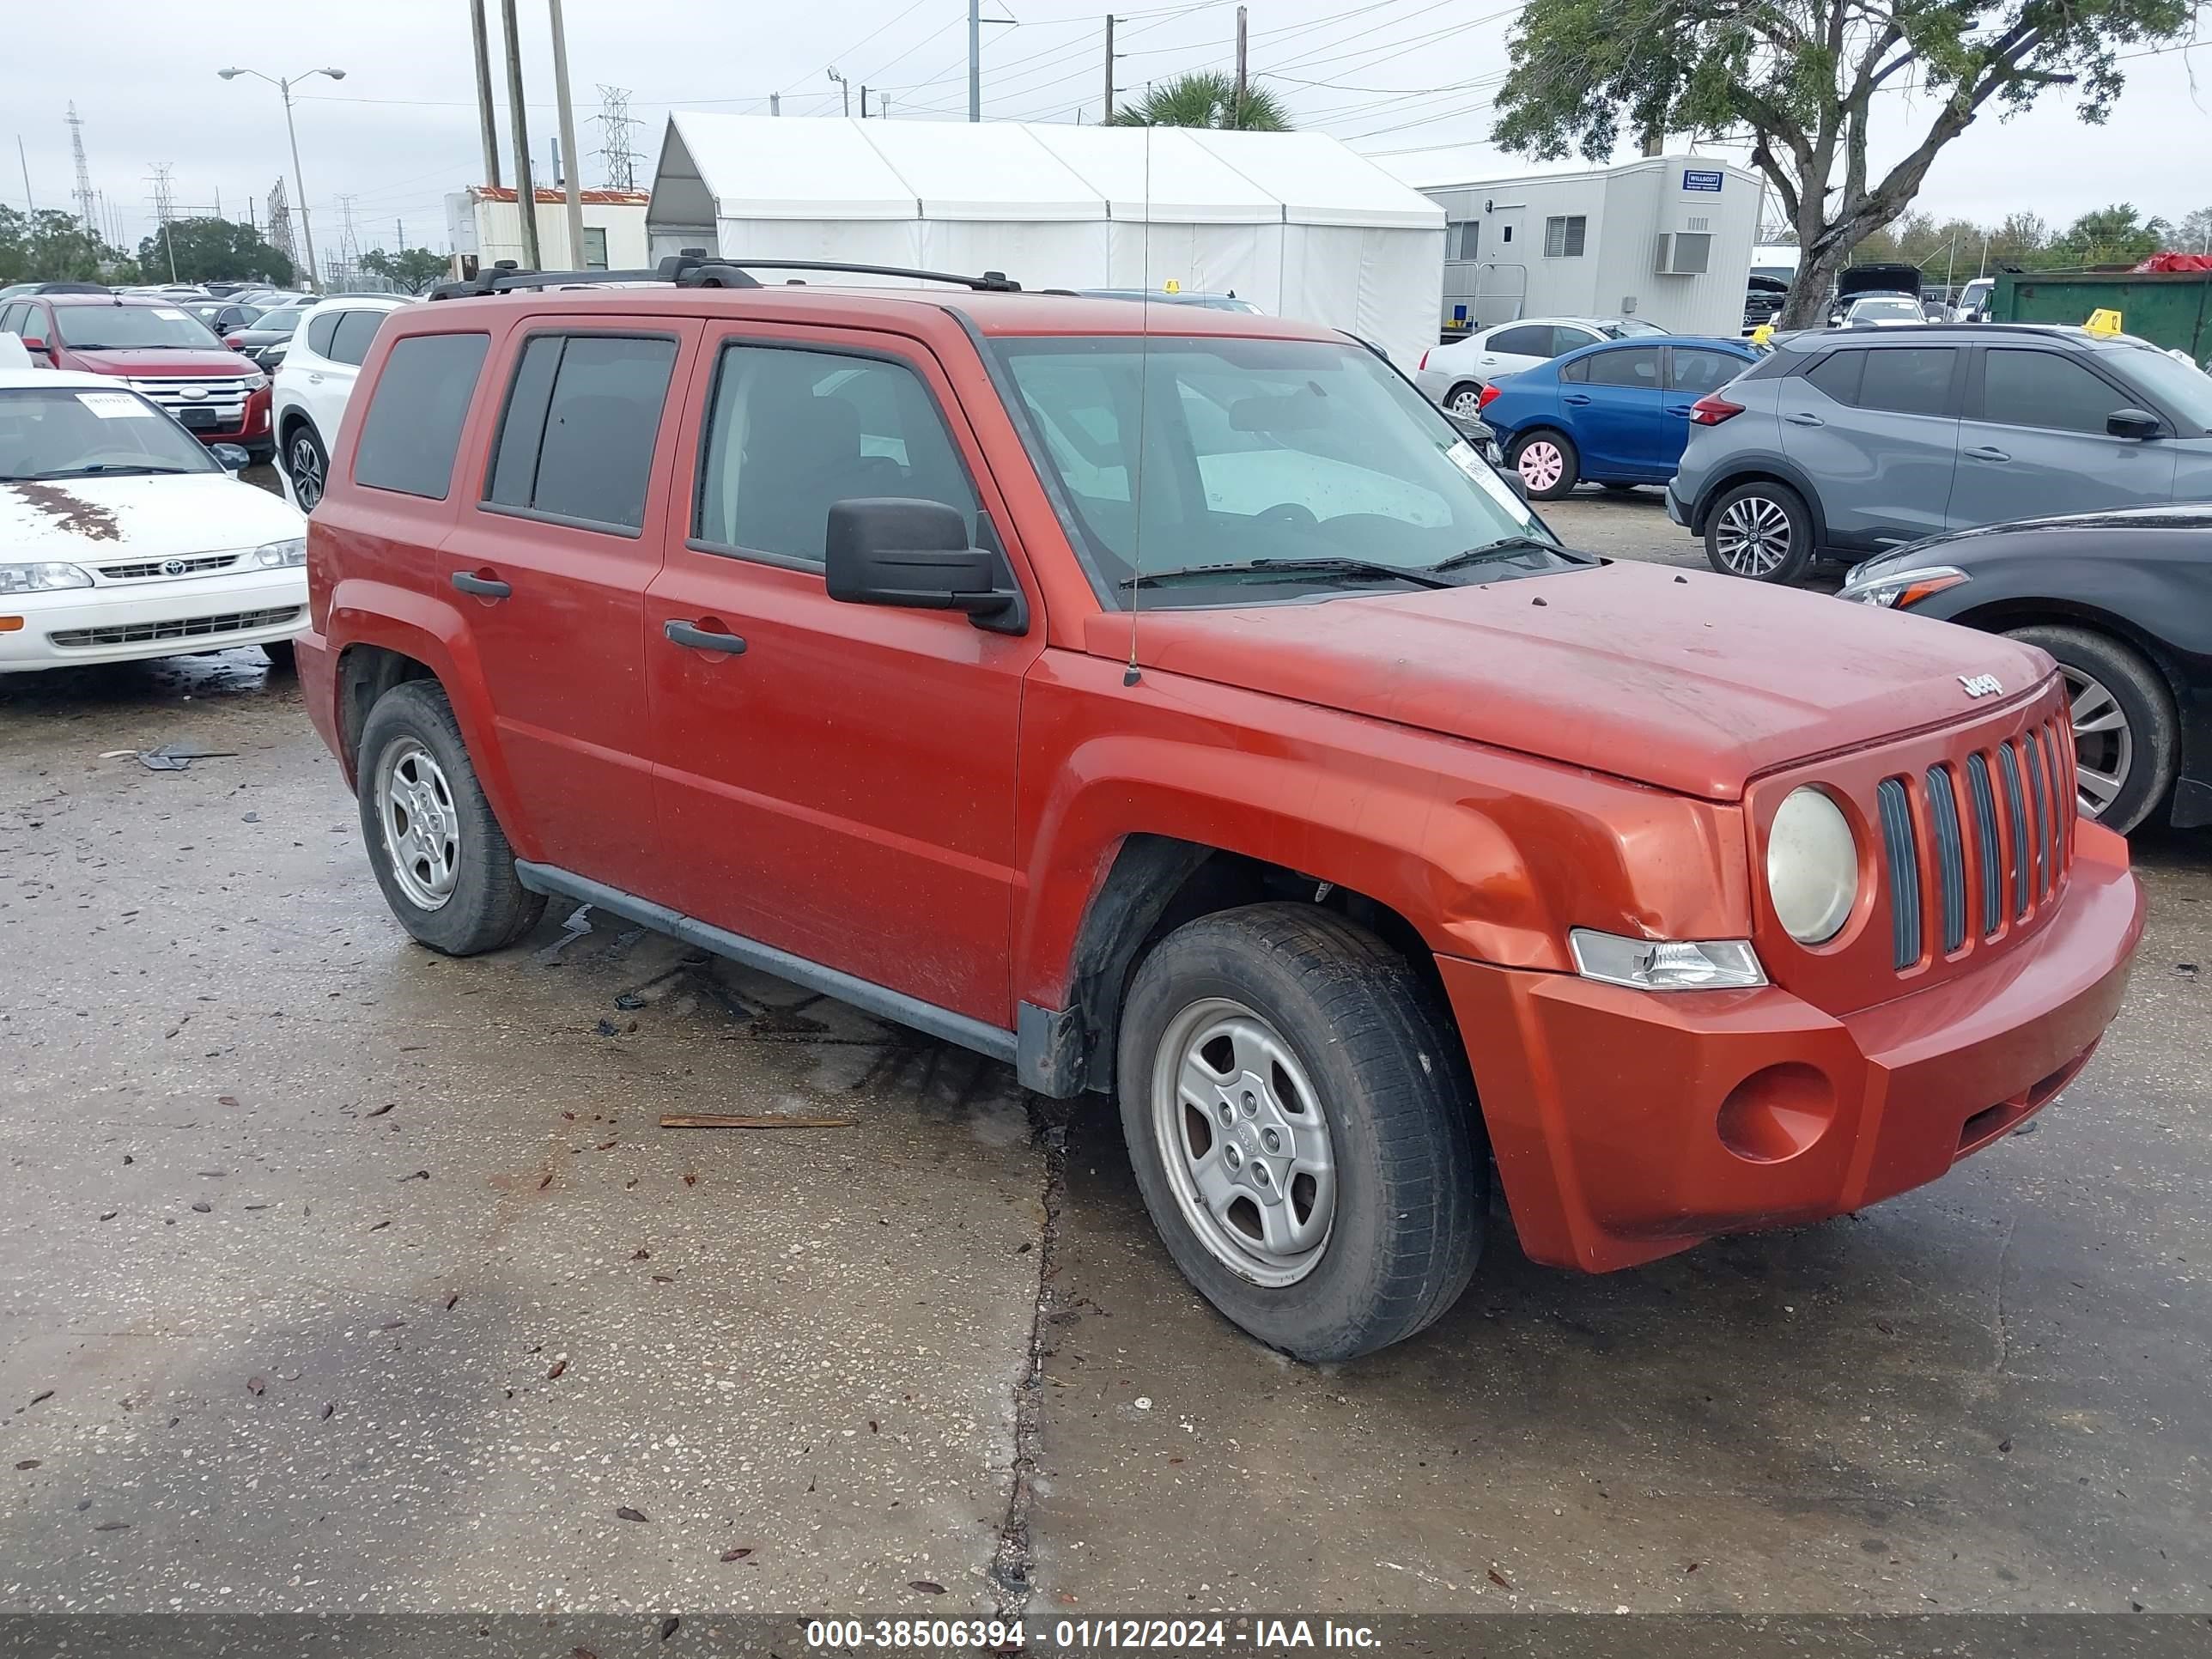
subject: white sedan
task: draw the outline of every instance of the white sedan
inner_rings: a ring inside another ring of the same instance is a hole
[[[1667,332],[1657,325],[1632,317],[1528,319],[1492,326],[1423,352],[1414,378],[1420,391],[1450,413],[1470,416],[1478,414],[1481,391],[1493,380],[1534,367],[1570,351],[1605,340]]]
[[[281,666],[308,622],[303,515],[277,496],[234,478],[220,459],[151,402],[109,377],[69,372],[0,369],[0,673],[185,654],[255,644]]]

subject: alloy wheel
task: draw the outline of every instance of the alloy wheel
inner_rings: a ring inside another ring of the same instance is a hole
[[[2124,710],[2110,690],[2096,678],[2071,665],[2062,665],[2061,672],[2069,698],[2079,808],[2083,816],[2096,819],[2108,811],[2127,786],[2134,763],[2135,740]]]
[[[376,811],[388,864],[401,890],[417,908],[434,912],[453,897],[460,861],[459,817],[450,786],[434,755],[422,744],[406,738],[386,749],[374,782]]]
[[[1449,412],[1463,416],[1473,417],[1479,416],[1481,406],[1481,392],[1478,388],[1462,388],[1448,399],[1446,406]]]
[[[1328,1243],[1337,1200],[1333,1145],[1326,1112],[1304,1069],[1281,1036],[1264,1017],[1234,1000],[1215,997],[1195,1001],[1171,1021],[1156,1052],[1152,1087],[1152,1128],[1169,1183],[1183,1219],[1206,1249],[1239,1275],[1265,1287],[1294,1284],[1315,1268]]]
[[[1767,497],[1747,495],[1729,502],[1721,514],[1715,529],[1715,547],[1721,562],[1734,574],[1755,579],[1764,578],[1780,568],[1790,555],[1791,531],[1789,517],[1780,504]]]
[[[1557,444],[1539,437],[1522,447],[1516,461],[1516,468],[1523,482],[1532,491],[1549,490],[1558,486],[1565,472],[1564,457]]]
[[[302,510],[312,510],[324,493],[324,473],[322,459],[312,438],[303,433],[294,439],[289,452],[289,468],[295,495]]]

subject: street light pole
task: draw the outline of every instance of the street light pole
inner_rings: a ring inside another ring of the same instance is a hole
[[[311,292],[322,292],[317,268],[308,200],[301,171],[291,89],[293,83],[320,74],[338,82],[344,78],[346,70],[330,67],[318,68],[293,77],[270,77],[258,70],[231,67],[217,71],[221,78],[230,80],[248,74],[277,87],[283,102],[292,164],[294,189],[297,192],[307,267],[307,283]]]

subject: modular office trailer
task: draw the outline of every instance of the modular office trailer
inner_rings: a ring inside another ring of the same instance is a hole
[[[1447,154],[1380,159],[1445,210],[1447,237],[1441,333],[1443,338],[1522,317],[1633,315],[1675,332],[1733,337],[1741,331],[1748,269],[1758,231],[1763,182],[1756,173],[1709,157],[1666,155],[1599,170],[1497,179],[1470,179]]]

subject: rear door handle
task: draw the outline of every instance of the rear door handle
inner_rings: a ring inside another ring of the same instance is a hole
[[[744,653],[747,647],[744,639],[731,633],[705,629],[688,620],[669,619],[664,624],[664,635],[670,641],[681,647],[718,652],[733,655]]]
[[[511,585],[503,580],[479,576],[468,572],[454,572],[451,578],[453,586],[459,591],[486,599],[502,599],[511,595]]]
[[[1783,418],[1790,423],[1802,427],[1817,428],[1826,425],[1824,420],[1815,414],[1800,412],[1785,415]]]
[[[1968,457],[1978,459],[2001,463],[2008,461],[2010,458],[2008,453],[1989,446],[1981,446],[1967,449],[1965,453]]]
[[[1592,398],[1589,394],[1563,394],[1562,403],[1576,405],[1587,405],[1592,402]]]

